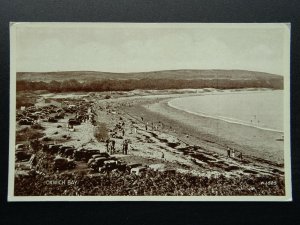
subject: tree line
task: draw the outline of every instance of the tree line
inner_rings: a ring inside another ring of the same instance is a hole
[[[118,80],[110,80],[112,79],[90,81],[80,82],[74,79],[61,81],[57,81],[53,80],[49,83],[41,81],[38,82],[25,80],[18,80],[16,86],[18,91],[24,91],[47,90],[51,92],[75,92],[79,91],[86,92],[117,91],[129,91],[137,89],[152,90],[150,89],[157,90],[171,89],[206,88],[231,89],[238,88],[262,88],[283,89],[283,80],[274,78],[270,79],[237,80],[219,79],[202,79],[192,80],[156,79],[140,79]]]

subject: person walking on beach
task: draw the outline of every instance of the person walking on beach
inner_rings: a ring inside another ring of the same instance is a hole
[[[233,148],[232,153],[232,158],[235,158],[235,150]]]
[[[122,149],[123,154],[127,155],[128,151],[128,141],[126,138],[123,143],[123,151]]]
[[[125,140],[126,142],[125,138],[122,143],[122,154],[125,154]]]
[[[230,158],[231,156],[231,151],[229,147],[227,147],[227,158]]]
[[[112,140],[111,143],[112,151],[114,155],[115,152],[115,140]]]
[[[161,155],[162,160],[166,161],[165,160],[164,153],[162,151],[162,157]]]
[[[129,134],[132,134],[133,132],[133,125],[131,123],[130,127],[130,131]]]
[[[113,151],[112,142],[113,141],[109,140],[108,151],[110,154],[113,154]]]
[[[242,161],[243,158],[242,151],[241,153],[240,151],[239,157]]]
[[[106,141],[106,152],[109,152],[109,146],[110,140],[108,138]]]

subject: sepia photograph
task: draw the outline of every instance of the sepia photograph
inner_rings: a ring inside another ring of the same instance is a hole
[[[138,23],[21,23],[10,23],[10,127],[8,201],[291,201],[290,128],[290,24],[280,23]]]

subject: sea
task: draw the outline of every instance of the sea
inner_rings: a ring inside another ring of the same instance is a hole
[[[282,132],[284,128],[284,99],[282,90],[269,90],[265,91],[250,91],[212,92],[195,96],[176,98],[169,101],[168,105],[174,108],[188,112],[196,115],[218,119],[231,123],[235,123],[267,130]]]

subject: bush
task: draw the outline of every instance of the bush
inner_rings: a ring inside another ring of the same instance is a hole
[[[95,138],[99,141],[102,142],[100,141],[104,141],[108,139],[109,135],[108,136],[108,131],[107,127],[105,123],[100,123],[95,127],[94,134]]]
[[[16,108],[18,109],[23,106],[25,106],[27,109],[27,107],[34,106],[34,100],[32,99],[27,98],[23,97],[25,98],[19,98],[19,96],[16,100]]]
[[[41,139],[43,140],[41,141],[54,141],[49,137],[45,137]]]
[[[39,124],[33,124],[31,127],[31,128],[39,130],[45,130],[45,128]]]
[[[35,139],[38,139],[44,136],[45,135],[38,130],[32,129],[27,127],[23,129],[16,132],[16,141],[18,142],[27,141]]]
[[[26,108],[32,106],[36,103],[37,97],[36,95],[28,92],[21,92],[23,93],[18,92],[16,98],[16,108],[19,109],[20,109],[21,106],[25,106]],[[30,90],[29,88],[28,90]]]

